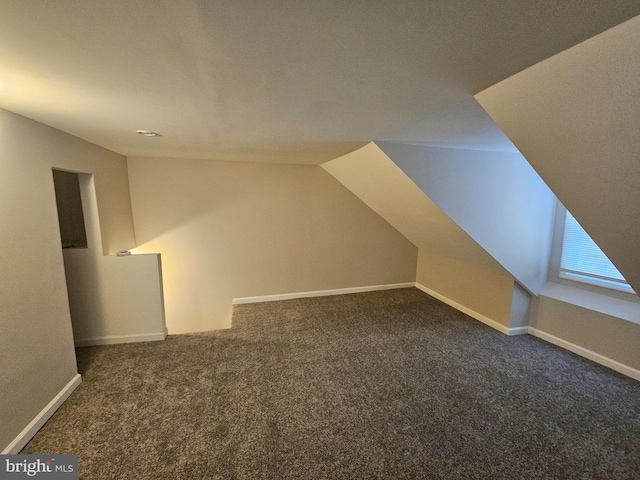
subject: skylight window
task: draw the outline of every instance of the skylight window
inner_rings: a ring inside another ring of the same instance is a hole
[[[566,214],[560,273],[561,278],[572,280],[631,293],[635,293],[622,275],[575,219],[568,210]]]

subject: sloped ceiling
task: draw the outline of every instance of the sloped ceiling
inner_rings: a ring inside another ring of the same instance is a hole
[[[422,248],[434,254],[455,259],[485,268],[498,274],[510,277],[509,273],[489,254],[444,212],[373,142],[353,152],[320,165],[421,250]]]
[[[390,142],[376,142],[377,146],[454,222],[498,262],[530,293],[537,296],[547,281],[556,199],[554,195],[522,156],[516,152],[488,152],[464,149],[445,148]],[[395,197],[391,197],[387,200],[392,203]],[[368,167],[363,165],[363,171]]]
[[[515,144],[554,192],[626,278],[636,292],[640,292],[640,141],[638,122],[640,115],[640,17],[637,17],[534,66],[478,94],[477,99]]]
[[[301,2],[278,0],[63,0],[3,0],[0,4],[0,106],[125,155],[307,163],[321,163],[354,150],[372,140],[391,140],[495,150],[513,150],[513,146],[471,96],[514,73],[640,13],[638,0],[564,0],[481,2],[474,0],[388,0]],[[134,133],[138,128],[161,132],[160,138],[142,138]]]

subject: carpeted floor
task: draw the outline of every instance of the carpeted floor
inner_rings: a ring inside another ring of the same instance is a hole
[[[81,479],[349,479],[640,479],[640,383],[530,336],[507,337],[413,288],[379,292],[236,306],[233,329],[198,335],[170,336],[166,341],[78,349],[78,363],[84,382],[21,453],[79,453]]]

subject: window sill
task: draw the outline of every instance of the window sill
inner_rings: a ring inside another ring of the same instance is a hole
[[[590,291],[579,288],[552,282],[548,282],[540,292],[540,296],[546,297],[584,308],[634,323],[640,324],[640,303]]]
[[[635,296],[636,292],[627,284],[617,283],[617,282],[601,279],[575,273],[563,271],[561,270],[559,274],[560,278],[604,288],[629,293]]]

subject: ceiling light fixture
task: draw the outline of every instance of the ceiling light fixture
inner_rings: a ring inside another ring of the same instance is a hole
[[[155,132],[146,130],[137,130],[136,133],[147,137],[156,137],[161,136],[161,135]]]

